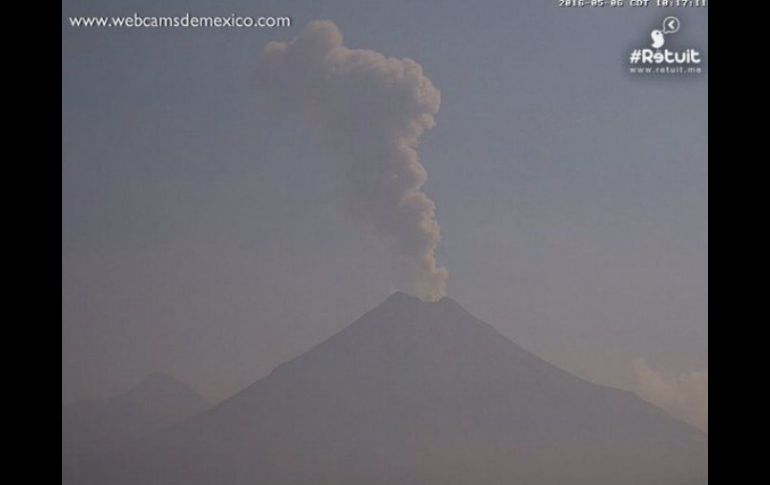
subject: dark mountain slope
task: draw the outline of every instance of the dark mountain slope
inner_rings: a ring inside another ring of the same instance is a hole
[[[366,485],[370,484],[475,485],[510,484],[629,485],[706,483],[706,436],[629,393],[591,384],[537,358],[476,319],[449,298],[430,304],[398,292],[346,329],[301,356],[275,369],[270,375],[210,411],[134,446],[103,457],[71,483],[154,484]]]

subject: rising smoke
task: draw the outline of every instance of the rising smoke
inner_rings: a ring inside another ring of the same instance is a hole
[[[354,218],[372,228],[377,236],[390,241],[399,264],[412,283],[411,291],[424,300],[436,300],[445,295],[448,271],[436,263],[436,252],[441,236],[434,203],[421,189],[428,175],[419,160],[416,148],[423,132],[434,126],[434,117],[440,106],[440,93],[423,73],[420,65],[409,59],[388,58],[377,52],[344,47],[341,31],[331,21],[313,21],[291,42],[269,42],[262,53],[258,73],[259,87],[280,111],[296,114],[309,121],[329,144],[340,163],[340,170],[349,190],[349,209]]]

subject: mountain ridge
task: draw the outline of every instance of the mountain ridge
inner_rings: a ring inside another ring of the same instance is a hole
[[[152,372],[126,391],[108,398],[80,400],[62,406],[62,457],[63,467],[69,467],[100,448],[117,446],[168,427],[183,420],[199,414],[210,407],[210,403],[189,387],[170,376],[159,372]]]
[[[101,457],[91,476],[72,483],[177,484],[323,484],[346,485],[363,484],[492,485],[516,482],[531,485],[620,485],[706,483],[707,437],[630,393],[590,383],[536,357],[448,298],[431,303],[397,292],[344,329],[294,359],[278,366],[269,374],[221,404],[112,457]]]

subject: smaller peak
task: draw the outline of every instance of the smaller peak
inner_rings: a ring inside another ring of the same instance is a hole
[[[132,400],[137,399],[141,400],[152,399],[158,399],[164,396],[187,396],[195,400],[203,402],[206,400],[197,393],[197,392],[184,383],[169,375],[161,372],[152,372],[146,376],[132,388],[125,392],[122,396],[127,399]]]
[[[175,379],[167,374],[157,371],[155,371],[148,374],[140,381],[139,385],[150,384],[180,384]]]
[[[132,388],[127,391],[127,394],[141,394],[148,393],[153,394],[171,392],[192,392],[187,386],[168,374],[160,372],[152,372],[143,378]]]

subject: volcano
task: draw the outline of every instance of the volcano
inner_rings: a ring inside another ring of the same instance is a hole
[[[628,392],[589,383],[534,356],[473,316],[448,297],[431,303],[397,292],[348,327],[297,358],[277,367],[272,373],[209,411],[122,447],[105,451],[62,480],[68,484],[179,485],[509,485],[690,485],[707,483],[707,436]]]

